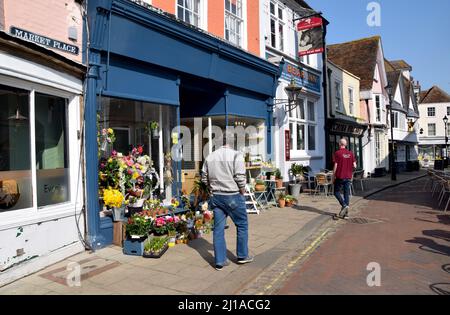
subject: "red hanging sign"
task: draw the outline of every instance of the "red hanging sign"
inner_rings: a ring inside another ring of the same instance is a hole
[[[290,130],[285,130],[285,161],[290,161]]]
[[[324,52],[323,27],[323,19],[320,17],[311,17],[301,20],[297,25],[298,35],[299,51],[299,55],[302,56],[320,53]]]

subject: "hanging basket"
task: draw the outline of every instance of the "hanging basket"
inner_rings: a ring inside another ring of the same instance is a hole
[[[112,208],[113,220],[114,222],[118,222],[125,221],[125,206],[121,206],[123,207],[114,207]]]

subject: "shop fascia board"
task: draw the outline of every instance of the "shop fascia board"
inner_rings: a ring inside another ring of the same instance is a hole
[[[168,35],[191,43],[209,51],[234,60],[241,63],[245,63],[259,70],[270,74],[274,76],[278,74],[278,67],[265,60],[255,56],[214,37],[207,33],[186,26],[170,18],[156,12],[154,12],[129,1],[121,0],[109,0],[111,3],[111,12],[144,25],[152,28]],[[100,48],[106,51],[108,51],[105,37],[103,43]],[[101,36],[105,34],[95,34]],[[103,8],[108,9],[107,5]]]

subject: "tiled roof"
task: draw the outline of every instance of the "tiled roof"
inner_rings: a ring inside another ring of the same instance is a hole
[[[412,71],[412,68],[406,61],[402,60],[396,60],[394,61],[389,61],[389,62],[394,69],[395,67],[395,70],[407,70]]]
[[[381,39],[378,35],[373,37],[366,38],[345,43],[332,45],[327,46],[329,60],[346,70],[361,78],[361,90],[369,90],[373,88],[374,73],[376,64],[379,45]]]
[[[421,93],[420,96],[420,104],[433,103],[449,103],[450,101],[450,95],[448,94],[437,86],[433,86],[432,88],[428,90]]]

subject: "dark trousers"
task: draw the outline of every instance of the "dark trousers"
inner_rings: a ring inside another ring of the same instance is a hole
[[[350,198],[351,180],[349,179],[335,179],[334,190],[334,194],[336,198],[339,202],[342,207],[344,207],[349,206],[350,202]],[[342,198],[341,190],[343,188],[344,195]]]

